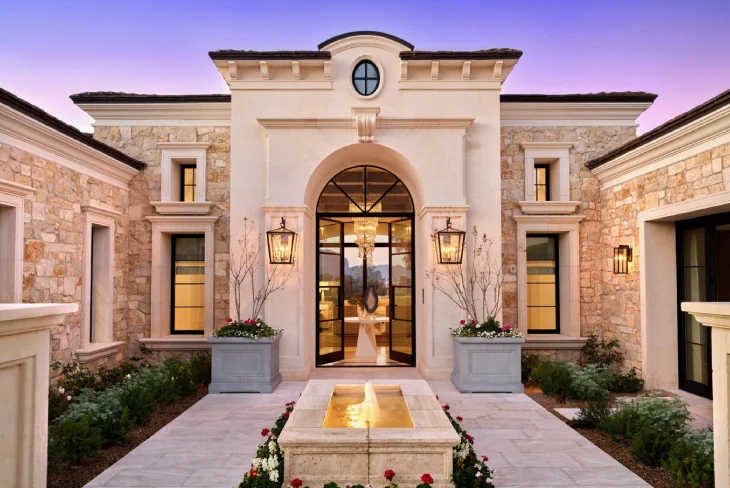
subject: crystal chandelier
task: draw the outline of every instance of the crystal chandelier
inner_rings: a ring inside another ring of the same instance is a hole
[[[353,219],[356,238],[355,242],[358,247],[358,257],[366,260],[368,266],[372,266],[373,254],[378,224],[377,217],[368,216],[366,217],[354,217]],[[380,202],[371,207],[373,202],[368,202],[366,206],[361,200],[356,203],[349,203],[349,209],[350,213],[361,213],[365,209],[371,206],[370,212],[382,212],[382,207]]]

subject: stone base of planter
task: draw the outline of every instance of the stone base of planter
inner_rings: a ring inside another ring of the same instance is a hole
[[[279,340],[282,334],[278,334],[272,338],[264,338],[254,339],[231,337],[212,337],[208,339],[212,349],[212,380],[209,386],[209,393],[272,393],[282,380],[279,370]]]
[[[497,338],[493,339],[454,337],[454,345],[452,382],[460,392],[468,393],[487,392],[498,392],[521,393],[525,391],[521,381],[521,347],[524,342],[523,338]]]

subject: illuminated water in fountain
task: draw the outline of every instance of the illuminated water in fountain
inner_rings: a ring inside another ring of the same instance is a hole
[[[336,385],[333,392],[324,421],[323,428],[413,428],[413,423],[400,387],[396,385],[372,385],[369,381],[362,385]]]

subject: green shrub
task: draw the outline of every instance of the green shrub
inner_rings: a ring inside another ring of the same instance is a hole
[[[60,393],[57,387],[49,387],[48,406],[48,418],[49,422],[53,421],[58,417],[66,410],[68,403],[66,399],[64,394]]]
[[[614,340],[607,342],[602,337],[599,342],[597,335],[590,335],[586,343],[581,349],[581,364],[585,365],[592,364],[606,368],[609,368],[614,365],[619,363],[622,359],[622,355],[620,351],[620,344],[618,340]]]
[[[151,390],[140,384],[131,384],[120,391],[120,401],[122,406],[127,409],[130,421],[137,425],[147,425],[157,406],[157,403],[154,390]]]
[[[678,439],[672,446],[663,467],[668,470],[676,486],[680,487],[701,488],[709,488],[714,486],[714,461],[713,432],[707,428],[686,435]]]
[[[608,384],[608,388],[611,392],[624,393],[637,393],[643,389],[644,384],[644,380],[637,376],[636,368],[632,367],[626,375],[618,373],[611,374]]]
[[[575,367],[575,364],[557,361],[541,361],[532,373],[532,378],[536,385],[540,387],[545,394],[556,397],[563,401],[566,399]]]
[[[70,418],[78,419],[84,417],[88,417],[90,425],[99,429],[102,437],[102,447],[107,447],[111,445],[125,443],[133,426],[129,418],[128,409],[121,403],[121,389],[113,388],[98,392],[90,390],[84,390],[76,396],[65,413],[58,417],[60,421]]]
[[[610,403],[607,396],[596,400],[589,401],[579,412],[577,418],[570,423],[573,427],[594,429],[604,418],[611,414]]]
[[[655,426],[645,425],[632,436],[630,443],[630,453],[633,458],[649,466],[660,467],[670,451],[675,435],[660,430]]]
[[[527,384],[532,377],[533,370],[534,371],[542,360],[540,356],[535,354],[523,354],[521,357],[521,378],[523,384]]]
[[[208,353],[197,353],[190,361],[191,373],[193,382],[197,385],[203,385],[207,386],[211,381],[211,355]]]
[[[589,364],[580,370],[575,364],[570,363],[571,376],[567,391],[567,396],[574,399],[596,401],[608,398],[608,391],[607,387],[610,380],[610,375],[604,367],[593,364]]]
[[[86,458],[96,455],[102,444],[101,431],[97,428],[93,426],[89,416],[82,416],[77,418],[66,418],[52,428],[49,437],[49,456],[77,462]]]

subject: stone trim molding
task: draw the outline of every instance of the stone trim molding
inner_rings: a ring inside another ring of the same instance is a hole
[[[127,189],[132,178],[141,172],[140,171],[77,140],[73,139],[38,121],[12,109],[0,103],[0,143],[4,143],[47,160],[67,167],[75,171],[92,177],[121,188]]]
[[[525,337],[525,342],[522,347],[523,350],[579,350],[584,346],[588,339],[587,337],[572,337],[561,334],[527,334]]]
[[[150,202],[158,213],[162,215],[207,215],[214,204],[213,202]]]
[[[534,168],[536,159],[550,160],[551,169],[549,182],[551,201],[570,201],[570,149],[574,146],[574,142],[523,142],[522,146],[525,154],[525,169],[524,173],[525,183],[525,200],[529,202],[535,201],[534,188]]]
[[[36,191],[33,187],[23,185],[6,180],[0,180],[0,302],[20,303],[22,301],[23,283],[24,237],[24,223],[25,215],[24,206],[25,198]]]
[[[141,338],[138,342],[153,351],[189,351],[210,350],[211,346],[207,340],[207,335],[177,335],[173,336],[168,336],[157,338]]]
[[[419,118],[377,117],[375,128],[384,129],[467,129],[476,120],[472,118]],[[258,124],[267,129],[357,129],[357,123],[356,118],[258,118]]]
[[[522,103],[502,102],[500,106],[500,118],[502,126],[600,126],[604,127],[613,126],[619,126],[634,127],[638,125],[636,119],[647,109],[651,106],[651,102],[640,102],[601,103],[591,102],[580,103],[558,102],[526,102]]]
[[[170,238],[171,234],[205,234],[205,271],[204,300],[204,336],[194,336],[201,339],[210,336],[214,329],[214,313],[215,247],[214,225],[219,216],[150,216],[145,218],[152,223],[152,240],[151,299],[151,316],[150,339],[157,339],[164,338],[170,335],[171,279],[171,266],[172,252]]]
[[[88,348],[93,344],[107,344],[113,342],[115,274],[116,264],[115,242],[116,232],[116,219],[121,213],[109,209],[87,205],[82,207],[84,218],[83,247],[82,300],[82,322],[81,339],[82,349]],[[107,229],[102,236],[98,236],[94,241],[92,250],[92,236],[95,227],[102,227]],[[92,309],[92,297],[93,293],[98,297]],[[92,271],[92,255],[95,267]]]
[[[574,213],[580,205],[581,201],[520,201],[519,204],[523,214],[542,215],[569,215]]]
[[[115,341],[101,344],[90,344],[84,348],[75,350],[74,355],[77,362],[82,365],[96,360],[112,356],[118,353],[119,346],[125,345],[125,341]]]
[[[162,164],[161,201],[180,203],[182,196],[174,194],[179,186],[181,176],[177,160],[183,160],[194,159],[196,166],[196,202],[206,202],[206,184],[207,180],[206,163],[206,152],[210,144],[193,142],[160,142],[156,145],[162,152]]]
[[[580,337],[580,242],[579,223],[585,216],[578,215],[544,216],[540,215],[512,216],[517,223],[516,235],[518,252],[517,258],[518,327],[526,338],[528,334],[527,323],[527,277],[526,240],[527,234],[558,234],[559,272],[559,281],[558,285],[560,309],[560,335],[567,337]]]
[[[231,103],[210,102],[200,103],[120,103],[78,103],[77,106],[93,118],[95,127],[115,126],[230,126],[231,114]]]
[[[446,216],[454,216],[452,215],[462,216],[467,213],[470,207],[467,205],[462,206],[425,206],[420,209],[417,214],[417,218],[422,218],[428,214],[442,214]]]
[[[721,145],[730,143],[730,104],[654,140],[650,141],[591,170],[600,180],[602,189],[607,188],[632,179],[660,168],[665,167]]]

